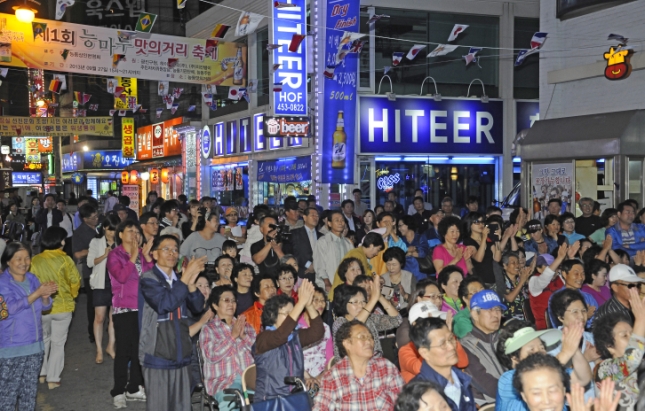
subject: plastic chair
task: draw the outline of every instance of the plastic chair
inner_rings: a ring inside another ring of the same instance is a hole
[[[487,404],[478,409],[480,410],[478,411],[493,411],[495,408],[495,403],[490,403],[492,404]]]
[[[207,393],[206,388],[204,384],[203,359],[203,355],[199,341],[198,340],[196,348],[201,379],[201,383],[197,387],[201,386],[200,397],[200,411],[204,411],[204,405],[207,404],[210,411],[218,410],[218,403],[213,396]]]
[[[336,357],[332,357],[329,361],[326,366],[326,370],[330,370],[337,362],[337,361]]]
[[[255,363],[244,370],[242,376],[242,386],[244,398],[244,404],[249,405],[253,399],[252,394],[249,394],[249,390],[255,391],[256,386],[256,382],[257,376]]]

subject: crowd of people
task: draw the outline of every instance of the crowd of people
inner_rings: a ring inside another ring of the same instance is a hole
[[[128,401],[146,401],[147,410],[190,410],[192,393],[204,389],[221,411],[239,409],[241,405],[231,390],[245,391],[243,398],[255,401],[281,401],[305,395],[313,411],[398,410],[473,411],[477,409],[515,410],[631,411],[645,406],[640,394],[639,373],[645,351],[645,214],[632,199],[599,213],[589,197],[579,200],[581,217],[562,211],[562,204],[552,199],[545,220],[530,220],[526,209],[516,208],[505,222],[498,207],[480,208],[476,198],[469,198],[464,212],[455,214],[450,197],[434,209],[419,190],[407,211],[393,194],[384,205],[369,209],[355,189],[354,200],[344,200],[339,210],[323,210],[312,196],[307,199],[285,198],[281,216],[265,205],[256,206],[245,224],[240,223],[240,210],[233,206],[224,209],[212,198],[164,200],[150,192],[141,216],[130,211],[127,198],[110,195],[102,211],[93,197],[79,197],[76,215],[66,214],[64,201],[49,194],[27,220],[11,204],[8,220],[34,222],[32,245],[10,239],[2,251],[0,282],[0,410],[34,410],[39,383],[53,389],[60,387],[68,332],[80,289],[87,293],[88,340],[96,346],[95,364],[102,365],[106,354],[113,358],[114,384],[110,393],[115,408],[126,408]],[[246,386],[247,370],[254,369],[253,391]],[[293,386],[294,377],[304,383]]]

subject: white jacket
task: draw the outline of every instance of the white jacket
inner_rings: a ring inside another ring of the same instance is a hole
[[[87,263],[88,267],[92,268],[92,273],[90,277],[90,287],[93,289],[105,289],[105,281],[107,258],[103,259],[98,265],[94,265],[94,260],[104,255],[107,244],[105,236],[99,238],[95,238],[91,240],[87,257]]]

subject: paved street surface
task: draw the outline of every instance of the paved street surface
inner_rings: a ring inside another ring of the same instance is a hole
[[[103,411],[114,410],[110,391],[113,385],[113,359],[108,355],[104,353],[104,363],[99,365],[95,363],[96,348],[94,344],[90,344],[87,332],[86,295],[81,293],[78,298],[78,302],[65,349],[65,365],[61,378],[61,386],[53,390],[49,390],[46,384],[39,384],[36,410],[41,411]],[[136,411],[145,410],[145,402],[128,402],[127,410]],[[107,344],[107,329],[104,336],[104,348]]]

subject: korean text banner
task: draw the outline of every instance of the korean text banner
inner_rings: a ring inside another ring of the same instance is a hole
[[[326,18],[325,65],[335,67],[332,78],[323,77],[324,97],[322,123],[323,152],[322,157],[322,183],[350,184],[354,182],[354,150],[356,114],[357,68],[359,53],[346,53],[341,62],[337,63],[337,57],[345,51],[339,53],[339,47],[343,48],[349,45],[340,43],[345,31],[350,32],[360,32],[359,26],[360,0],[348,0],[339,2],[335,0],[327,0]],[[331,27],[343,27],[343,30],[331,29]]]
[[[106,76],[135,77],[140,79],[230,86],[234,85],[245,86],[247,49],[245,45],[219,41],[152,34],[118,37],[118,30],[46,20],[37,19],[36,24],[41,21],[40,31],[33,33],[32,24],[19,22],[14,15],[0,13],[0,19],[7,21],[0,35],[0,43],[10,44],[9,56],[1,60],[1,65]]]
[[[134,118],[122,118],[122,152],[124,158],[135,158],[135,129]]]
[[[283,45],[272,52],[273,58],[272,64],[279,64],[273,75],[274,89],[278,88],[281,90],[273,92],[274,115],[301,116],[308,116],[307,91],[307,42],[305,38],[295,50],[291,52],[290,47],[295,35],[305,36],[307,32],[307,0],[286,0],[292,7],[274,7],[274,2],[270,1],[273,12],[273,27],[270,43]]]
[[[124,158],[120,150],[107,150],[105,151],[91,151],[83,152],[83,165],[82,169],[121,169],[130,165],[135,160],[127,158]]]
[[[307,180],[311,180],[311,157],[308,156],[289,159],[270,161],[258,161],[257,181],[278,183],[295,182],[301,182]]]
[[[390,101],[384,96],[367,96],[359,98],[360,108],[359,116],[360,154],[472,154],[501,155],[503,151],[503,101],[491,101],[483,104],[480,100],[466,99],[444,99],[436,102],[433,98],[397,97],[396,101]]]
[[[108,137],[113,136],[113,117],[26,117],[0,116],[0,136],[18,136],[22,135],[33,136],[40,136],[63,137],[73,135],[92,135]]]

